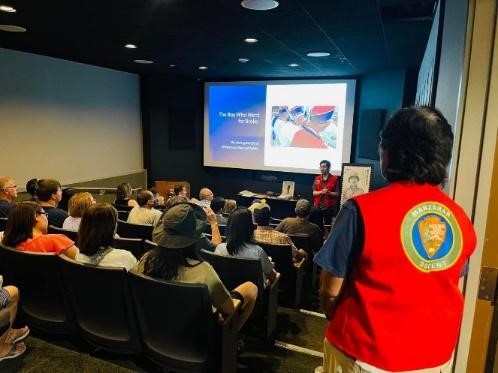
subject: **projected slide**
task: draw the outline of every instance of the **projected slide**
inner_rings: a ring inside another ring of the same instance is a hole
[[[248,82],[226,83],[207,83],[205,89],[205,114],[204,165],[211,166],[295,172],[316,173],[319,162],[323,159],[327,159],[332,163],[332,173],[340,173],[342,162],[349,162],[351,142],[351,134],[354,100],[354,80],[344,80],[343,81],[295,82]]]

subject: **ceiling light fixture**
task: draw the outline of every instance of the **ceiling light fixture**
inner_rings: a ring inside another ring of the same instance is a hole
[[[18,33],[26,32],[27,30],[26,28],[14,25],[10,25],[0,24],[0,30],[2,31]]]
[[[299,67],[299,64],[295,63],[292,63],[287,66],[291,67]]]
[[[137,49],[137,45],[133,44],[127,44],[126,43],[125,48],[132,49]]]
[[[169,67],[171,68],[173,68],[177,65],[173,64],[170,64]]]
[[[206,66],[199,66],[198,69],[201,70],[206,70],[209,68]]]
[[[240,58],[237,60],[241,63],[245,63],[249,62],[249,59],[247,58]]]
[[[243,40],[247,43],[255,43],[259,41],[255,38],[247,38]]]
[[[278,7],[279,4],[278,1],[270,0],[244,0],[241,2],[241,6],[247,9],[261,11],[269,10]]]
[[[15,13],[16,11],[17,10],[13,7],[8,5],[0,5],[0,11],[10,13]]]
[[[155,63],[151,60],[139,59],[135,59],[134,62],[140,64],[152,64]]]
[[[329,52],[321,51],[314,51],[316,52],[311,52],[307,53],[307,56],[310,57],[315,57],[317,58],[322,57],[326,57],[330,56],[330,54]]]

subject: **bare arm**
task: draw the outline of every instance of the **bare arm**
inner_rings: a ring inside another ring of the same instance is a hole
[[[75,259],[77,254],[79,250],[78,249],[75,245],[72,245],[72,246],[66,249],[61,251],[61,253],[68,257],[72,259]]]
[[[211,236],[212,236],[211,240],[213,244],[218,245],[222,243],[222,241],[219,229],[217,222],[216,214],[213,212],[211,208],[207,207],[205,209],[207,216],[208,223],[210,224],[211,228]]]
[[[339,294],[341,290],[343,283],[344,279],[342,278],[336,277],[322,269],[321,273],[320,282],[320,289],[319,293],[320,299],[320,303],[326,315],[327,319],[330,319],[330,313]]]

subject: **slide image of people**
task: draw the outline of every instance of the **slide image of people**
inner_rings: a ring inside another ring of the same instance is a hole
[[[283,147],[314,148],[317,149],[336,149],[337,127],[338,114],[337,116],[336,106],[321,106],[294,106],[290,108],[287,106],[273,106],[271,123],[272,129],[272,146]]]
[[[341,205],[349,199],[354,197],[368,192],[370,185],[371,169],[369,166],[365,167],[357,166],[344,166],[342,178],[342,184]]]

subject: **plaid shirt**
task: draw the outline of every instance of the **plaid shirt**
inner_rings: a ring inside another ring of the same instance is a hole
[[[255,242],[260,242],[275,245],[291,245],[292,247],[293,257],[295,257],[297,251],[291,239],[284,233],[276,231],[270,226],[258,226],[254,233],[253,237]]]

